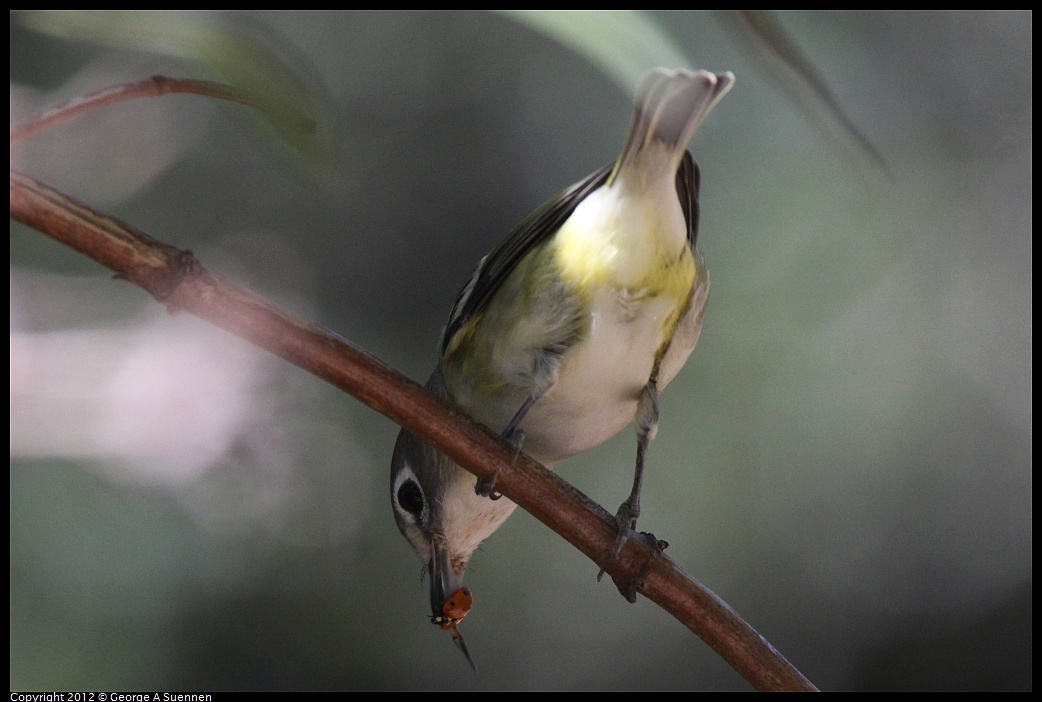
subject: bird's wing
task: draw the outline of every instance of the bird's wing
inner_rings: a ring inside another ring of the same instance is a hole
[[[676,176],[676,188],[679,200],[688,229],[688,238],[691,248],[695,247],[697,238],[699,219],[699,207],[700,171],[689,151],[685,153]]]
[[[661,392],[676,376],[683,367],[696,345],[700,335],[709,295],[710,283],[710,275],[702,257],[696,253],[697,275],[686,312],[678,321],[668,345],[659,363],[657,383]]]
[[[496,248],[483,258],[460,293],[453,307],[441,341],[440,352],[444,353],[456,333],[472,318],[482,313],[495,293],[518,264],[532,249],[552,236],[568,218],[583,199],[603,185],[612,169],[613,164],[597,170],[582,181],[572,186],[556,197],[552,198],[525,217]]]
[[[678,321],[657,369],[658,388],[662,391],[683,367],[698,341],[708,299],[710,281],[709,272],[702,257],[695,248],[698,233],[700,172],[690,153],[686,151],[676,177],[676,189],[688,230],[688,240],[696,262],[696,277],[687,309]]]

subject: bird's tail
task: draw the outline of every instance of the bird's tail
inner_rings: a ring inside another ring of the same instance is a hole
[[[653,158],[668,170],[669,178],[675,174],[688,143],[708,113],[733,85],[734,77],[732,73],[715,74],[705,71],[694,72],[683,69],[671,70],[655,68],[643,77],[638,90],[635,112],[627,141],[609,181],[613,181],[620,171],[643,155]],[[651,149],[656,143],[660,149]]]

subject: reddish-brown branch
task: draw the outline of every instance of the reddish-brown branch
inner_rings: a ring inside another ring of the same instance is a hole
[[[10,145],[13,146],[45,130],[101,107],[132,99],[179,93],[197,94],[235,102],[250,106],[255,103],[241,91],[223,84],[204,80],[170,78],[162,76],[153,76],[145,80],[110,87],[85,96],[77,97],[55,106],[32,118],[24,120],[10,128]]]

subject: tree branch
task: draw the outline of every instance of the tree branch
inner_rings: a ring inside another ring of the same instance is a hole
[[[51,108],[33,118],[25,120],[11,127],[9,145],[13,146],[41,132],[95,109],[127,100],[142,97],[156,97],[168,94],[183,93],[202,95],[231,101],[254,107],[254,102],[243,92],[227,85],[210,81],[189,79],[177,79],[160,76],[154,76],[134,83],[125,83],[72,99]]]
[[[762,690],[812,690],[816,688],[729,606],[670,559],[639,539],[628,539],[618,558],[611,558],[618,538],[613,516],[568,483],[523,454],[515,457],[515,448],[395,370],[326,329],[298,317],[242,287],[223,280],[206,270],[191,253],[157,241],[123,222],[96,211],[34,179],[12,170],[10,184],[10,216],[73,248],[143,288],[172,310],[185,310],[279,356],[343,390],[439,448],[460,465],[481,477],[496,475],[496,488],[575,546],[620,583],[644,575],[640,592],[669,612],[725,658],[753,686]]]

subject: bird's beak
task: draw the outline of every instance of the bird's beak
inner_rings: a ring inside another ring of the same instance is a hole
[[[452,566],[451,557],[448,550],[436,544],[428,566],[430,577],[430,599],[432,618],[438,618],[442,616],[444,603],[462,587],[463,571],[457,574]]]
[[[468,589],[461,587],[466,566],[461,566],[458,572],[453,568],[452,559],[447,550],[435,545],[431,559],[428,565],[430,576],[430,598],[432,614],[431,622],[451,631],[453,641],[466,658],[472,670],[476,673],[477,667],[457,626],[469,610],[473,600]]]

